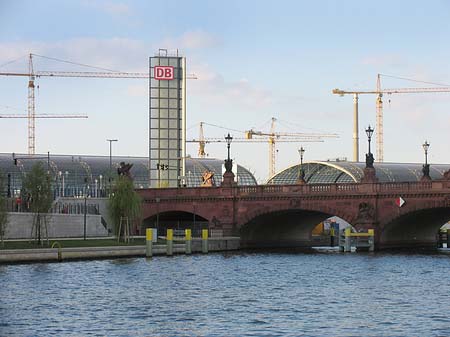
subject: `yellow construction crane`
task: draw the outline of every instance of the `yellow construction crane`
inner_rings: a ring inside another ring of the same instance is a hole
[[[382,99],[383,95],[416,93],[450,93],[450,87],[419,88],[408,88],[386,89],[381,89],[381,82],[380,78],[381,74],[377,74],[377,81],[376,90],[347,90],[333,89],[331,93],[343,96],[349,94],[353,95],[353,161],[359,162],[359,124],[358,120],[359,116],[358,105],[359,94],[375,94],[376,95],[376,140],[377,146],[375,159],[379,162],[384,162],[384,147],[383,112],[383,104]]]
[[[148,79],[150,76],[149,72],[144,73],[134,72],[119,72],[115,71],[101,72],[80,72],[58,71],[34,71],[33,56],[38,56],[53,60],[76,64],[76,63],[56,59],[30,53],[28,61],[28,73],[12,72],[0,72],[0,76],[13,76],[28,77],[28,154],[33,155],[35,154],[35,120],[36,116],[35,109],[35,79],[41,77],[55,77],[78,78],[105,78],[112,79],[123,78],[144,79]],[[188,75],[187,79],[195,79],[196,75]]]
[[[267,138],[269,145],[269,178],[275,175],[276,169],[276,150],[275,143],[281,141],[281,138],[285,138],[289,141],[302,142],[322,142],[324,138],[336,138],[339,136],[337,134],[329,133],[297,133],[275,132],[275,126],[276,118],[272,117],[271,122],[271,127],[269,132],[257,131],[251,129],[245,132],[246,139],[251,139],[255,136],[263,136]]]
[[[275,132],[275,126],[276,118],[271,118],[271,127],[270,132],[256,131],[252,129],[245,131],[244,130],[245,138],[233,137],[233,143],[264,143],[269,142],[269,178],[275,174],[275,170],[276,162],[275,157],[276,151],[275,144],[279,142],[293,142],[297,143],[302,142],[323,142],[323,138],[337,138],[338,134],[310,133],[293,133]],[[209,143],[218,143],[225,142],[225,139],[219,138],[205,138],[203,128],[204,124],[224,128],[219,126],[205,123],[206,122],[200,122],[199,135],[199,139],[190,139],[186,141],[189,143],[198,143],[199,145],[198,154],[200,158],[204,158],[208,155],[205,151],[205,145]],[[254,140],[253,136],[258,136]],[[236,130],[232,130],[238,132],[243,132]]]

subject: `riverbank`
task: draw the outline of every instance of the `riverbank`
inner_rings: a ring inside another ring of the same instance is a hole
[[[8,249],[0,250],[0,264],[24,263],[41,262],[54,262],[72,260],[95,259],[104,259],[126,257],[146,257],[146,249],[145,245],[134,245],[124,245],[84,247],[68,247],[17,249]],[[211,252],[240,250],[240,237],[221,237],[219,238],[208,238],[208,251]],[[154,244],[152,248],[152,252],[154,256],[163,255],[167,254],[167,244]],[[194,238],[192,241],[192,253],[202,253],[202,240]],[[173,243],[173,254],[185,254],[186,245],[183,243]]]

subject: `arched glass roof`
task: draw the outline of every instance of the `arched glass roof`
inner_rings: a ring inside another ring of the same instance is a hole
[[[364,174],[365,162],[331,161],[311,161],[303,164],[303,169],[305,173],[305,181],[310,184],[329,183],[347,183],[360,182]],[[419,181],[422,176],[422,164],[418,163],[375,163],[374,165],[379,182],[412,182]],[[290,167],[278,173],[268,180],[267,184],[295,184],[298,179],[300,171],[300,164]],[[430,177],[434,180],[441,179],[446,171],[450,169],[450,164],[430,164]]]
[[[38,154],[33,157],[22,154],[14,154],[18,165],[14,165],[13,155],[2,153],[0,157],[0,171],[5,177],[4,189],[9,187],[13,194],[18,194],[21,188],[23,176],[28,172],[36,161],[41,161],[51,172],[53,187],[61,194],[65,196],[73,196],[83,195],[88,185],[91,191],[103,190],[109,185],[110,156],[70,155],[49,155]],[[215,159],[202,159],[186,158],[187,187],[200,186],[202,173],[207,169],[215,173],[216,183],[219,186],[223,174],[222,170],[223,160]],[[112,156],[111,161],[112,171],[115,175],[121,162],[134,164],[130,171],[136,188],[149,188],[149,160],[145,157]],[[256,178],[244,167],[237,165],[234,171],[237,176],[237,185],[257,185]]]

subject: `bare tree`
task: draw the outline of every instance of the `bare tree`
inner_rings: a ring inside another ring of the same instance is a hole
[[[49,173],[44,170],[42,162],[37,162],[26,176],[23,183],[23,188],[32,213],[34,213],[33,223],[31,233],[31,237],[35,239],[39,245],[41,244],[42,234],[42,227],[44,227],[48,242],[47,223],[48,212],[51,208],[53,200],[53,196],[52,194]]]

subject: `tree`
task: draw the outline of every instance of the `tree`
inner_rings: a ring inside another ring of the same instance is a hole
[[[4,237],[6,232],[7,220],[6,197],[5,199],[5,197],[3,191],[4,190],[3,177],[0,172],[0,238],[1,246],[4,247]]]
[[[117,235],[119,241],[121,236],[123,236],[125,242],[129,242],[130,230],[130,222],[137,220],[139,218],[141,210],[141,200],[138,194],[135,192],[133,182],[131,178],[121,174],[116,180],[112,195],[110,197],[108,207],[110,215],[114,222],[116,235]]]
[[[44,225],[46,236],[48,242],[47,223],[47,219],[48,213],[52,206],[53,200],[53,196],[51,188],[49,173],[46,172],[41,162],[37,162],[26,176],[23,182],[23,189],[31,210],[34,214],[33,223],[31,231],[31,237],[34,235],[35,240],[37,240],[38,244],[41,244],[41,237],[42,225]]]

